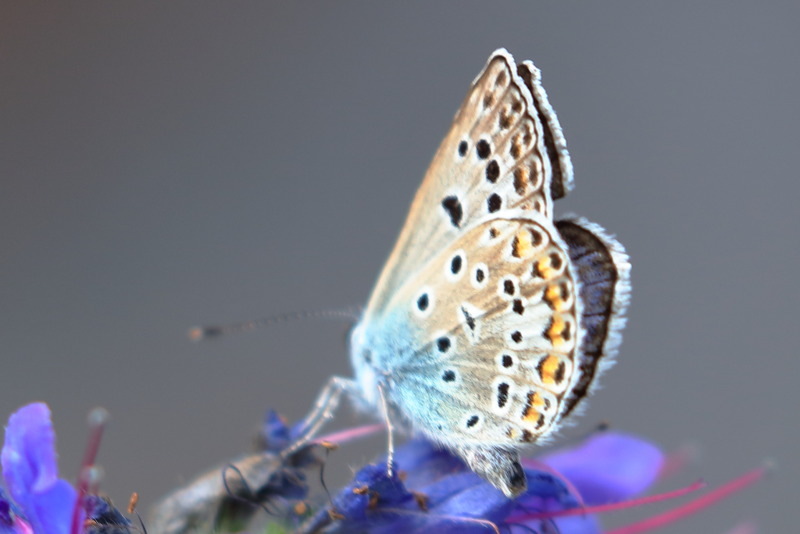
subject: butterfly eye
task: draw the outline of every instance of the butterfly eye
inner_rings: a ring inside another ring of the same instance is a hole
[[[468,150],[468,143],[463,140],[459,143],[458,148],[458,153],[460,157],[464,157],[466,154]]]

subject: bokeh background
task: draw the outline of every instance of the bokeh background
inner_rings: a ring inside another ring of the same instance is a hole
[[[690,445],[697,454],[688,469],[661,487],[673,488],[701,477],[716,485],[772,458],[777,462],[772,478],[667,532],[723,532],[751,520],[764,532],[793,532],[797,529],[798,462],[798,203],[800,3],[787,2],[604,2],[559,4],[547,2],[229,2],[222,4],[175,2],[2,3],[0,18],[0,419],[31,400],[46,400],[53,408],[64,474],[75,473],[85,442],[85,413],[100,404],[114,416],[99,459],[108,473],[102,487],[121,504],[135,489],[144,509],[176,484],[245,449],[267,406],[296,419],[303,415],[329,374],[350,374],[345,324],[312,319],[197,345],[186,340],[186,329],[193,324],[223,323],[299,310],[341,308],[363,304],[403,222],[410,199],[469,84],[493,49],[504,46],[519,60],[534,59],[564,128],[576,170],[576,190],[555,209],[584,215],[616,233],[632,256],[634,293],[626,339],[618,362],[571,437],[589,431],[599,420],[652,439],[671,451]],[[385,446],[380,436],[332,455],[326,468],[333,487]],[[654,508],[606,518],[609,526],[662,509]]]

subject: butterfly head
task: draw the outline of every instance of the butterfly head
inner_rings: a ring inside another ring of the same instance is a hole
[[[372,348],[368,342],[365,322],[362,319],[352,330],[350,336],[350,346],[351,360],[355,374],[363,399],[372,405],[376,405],[378,398],[377,384],[378,377],[375,366],[375,355]]]
[[[392,374],[403,361],[403,356],[411,354],[416,350],[413,345],[414,333],[409,329],[407,321],[402,320],[399,314],[388,313],[381,316],[367,315],[354,327],[350,335],[350,349],[352,366],[364,400],[374,406],[378,405],[379,399],[378,386],[383,386],[385,390],[391,391]]]

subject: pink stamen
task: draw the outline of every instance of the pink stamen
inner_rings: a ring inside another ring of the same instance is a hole
[[[34,534],[32,527],[25,521],[19,518],[15,518],[13,524],[14,528],[19,530],[23,534]]]
[[[607,504],[573,508],[562,510],[532,514],[526,514],[518,519],[525,520],[550,519],[559,517],[583,515],[615,511],[663,501],[680,497],[689,493],[697,491],[706,486],[705,482],[701,481],[697,481],[689,486],[676,490],[659,494]]]
[[[658,479],[662,480],[679,472],[683,472],[688,464],[697,457],[697,451],[695,447],[689,446],[685,446],[666,456],[665,460],[659,471]]]
[[[764,477],[767,471],[764,467],[755,469],[692,501],[674,509],[644,520],[612,531],[607,534],[635,534],[651,531],[668,525],[700,511],[722,500],[730,495],[746,488]]]
[[[366,425],[332,433],[314,440],[315,443],[328,442],[339,444],[355,440],[375,433],[381,431],[385,428],[385,425],[381,423],[376,423],[378,424]]]
[[[91,467],[95,465],[96,460],[105,426],[108,421],[108,412],[102,408],[95,408],[89,414],[88,421],[90,433],[89,438],[80,469],[78,478],[77,497],[73,510],[70,532],[73,534],[80,534],[82,530],[81,518],[84,500],[88,493],[89,487],[92,481],[90,474]]]

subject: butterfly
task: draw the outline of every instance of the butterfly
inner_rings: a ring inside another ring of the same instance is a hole
[[[323,391],[309,419],[309,432],[330,415],[341,393],[346,391],[373,409],[384,411],[388,423],[398,421],[460,456],[472,470],[511,498],[527,489],[519,451],[548,437],[578,408],[618,352],[630,290],[630,264],[622,245],[597,225],[581,218],[554,219],[553,203],[573,188],[573,171],[562,130],[541,83],[539,70],[529,60],[518,65],[505,49],[495,51],[469,89],[416,194],[398,240],[380,276],[361,319],[351,333],[350,346],[355,379],[334,377]]]

